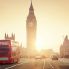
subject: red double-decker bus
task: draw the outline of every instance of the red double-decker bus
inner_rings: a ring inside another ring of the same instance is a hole
[[[19,61],[20,57],[20,50],[19,43],[15,41],[11,40],[0,40],[0,63],[14,63]]]

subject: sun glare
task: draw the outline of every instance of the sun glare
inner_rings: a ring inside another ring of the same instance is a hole
[[[43,43],[42,45],[43,41],[39,38],[37,38],[36,43],[36,47],[37,51],[41,51],[42,49],[42,47]]]

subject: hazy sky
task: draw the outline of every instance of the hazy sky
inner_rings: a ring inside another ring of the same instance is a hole
[[[55,50],[57,49],[58,52],[60,47],[60,46],[66,34],[69,35],[69,0],[32,0],[34,9],[36,18],[37,20],[37,41],[41,43],[40,45],[44,48],[51,48]],[[26,21],[29,10],[30,5],[31,1],[31,0],[0,0],[0,38],[4,38],[4,33],[6,33],[4,32],[9,33],[9,36],[12,32],[16,34],[16,40],[20,41],[21,43],[22,41],[24,46],[26,43]]]

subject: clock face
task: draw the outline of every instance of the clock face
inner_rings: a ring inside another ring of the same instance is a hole
[[[33,25],[32,21],[31,23],[30,21],[29,26],[32,27]]]

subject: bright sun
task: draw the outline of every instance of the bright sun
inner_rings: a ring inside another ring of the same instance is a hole
[[[41,42],[43,42],[39,37],[36,41],[36,47],[37,51],[41,51],[42,49],[43,43]]]
[[[44,36],[41,35],[40,33],[37,35],[37,40],[36,40],[36,49],[37,49],[37,51],[41,51],[42,49],[50,49],[52,47],[52,43],[54,45],[54,42],[55,42],[54,36],[56,38],[54,35],[54,34],[52,35],[52,33],[50,33],[47,35],[44,34]],[[50,34],[51,34],[51,35]],[[49,36],[50,35],[50,36]],[[46,36],[46,37],[45,37]]]

